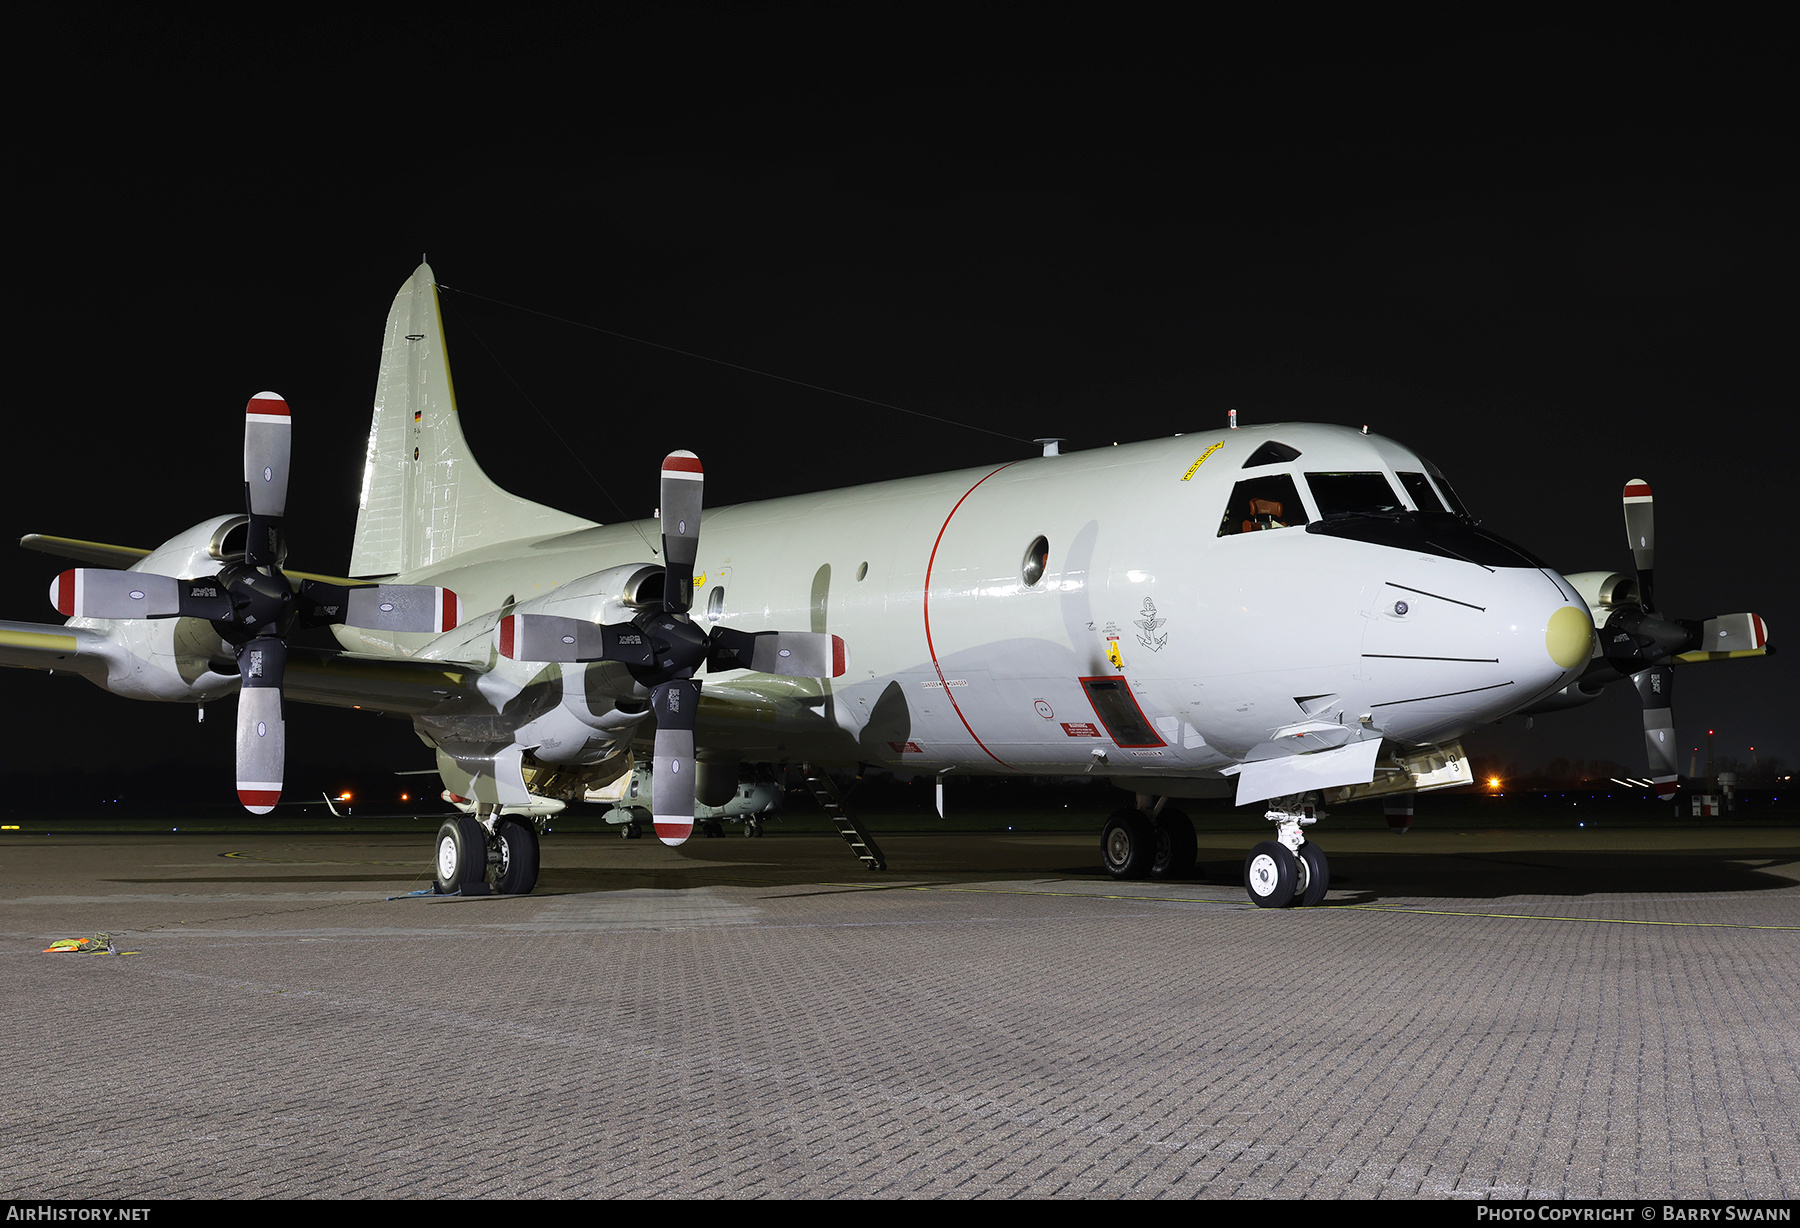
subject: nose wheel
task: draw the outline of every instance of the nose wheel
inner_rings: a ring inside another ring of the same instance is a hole
[[[1245,861],[1244,882],[1249,899],[1260,907],[1315,906],[1322,903],[1329,888],[1330,876],[1329,862],[1317,845],[1302,836],[1302,826],[1313,823],[1324,814],[1298,798],[1283,798],[1265,816],[1278,824],[1278,839],[1257,843]]]

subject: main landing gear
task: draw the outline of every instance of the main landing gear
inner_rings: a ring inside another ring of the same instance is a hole
[[[1193,871],[1197,852],[1197,838],[1191,820],[1180,810],[1160,804],[1154,807],[1120,809],[1110,817],[1103,831],[1102,848],[1103,861],[1110,875],[1119,880],[1150,878],[1161,880],[1184,877]]]
[[[1315,906],[1323,902],[1331,880],[1328,860],[1318,846],[1304,837],[1301,830],[1326,816],[1315,804],[1298,795],[1274,799],[1265,817],[1277,824],[1276,838],[1256,845],[1245,862],[1244,883],[1251,901],[1261,907]],[[1193,872],[1197,853],[1197,837],[1191,820],[1181,811],[1140,794],[1137,807],[1118,810],[1107,820],[1102,837],[1102,861],[1114,879],[1177,879]]]
[[[446,820],[439,829],[435,852],[435,882],[439,894],[484,895],[522,895],[532,892],[539,874],[539,833],[532,822],[498,814],[486,806],[480,816],[459,815]]]
[[[1275,799],[1265,817],[1277,825],[1277,839],[1256,844],[1245,862],[1244,881],[1249,898],[1260,907],[1281,908],[1299,905],[1312,906],[1322,903],[1329,886],[1329,862],[1315,843],[1305,839],[1301,829],[1325,816],[1315,805],[1296,796]]]

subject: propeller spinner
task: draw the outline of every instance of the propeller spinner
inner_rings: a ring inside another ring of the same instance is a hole
[[[63,615],[99,618],[196,618],[208,621],[235,652],[241,682],[236,742],[237,788],[240,802],[253,813],[268,813],[279,799],[284,779],[285,739],[281,697],[290,636],[294,629],[338,624],[398,632],[442,632],[459,622],[460,606],[453,591],[433,586],[385,585],[342,586],[309,579],[295,583],[280,570],[287,551],[283,531],[291,451],[291,414],[285,399],[270,391],[251,398],[245,415],[244,484],[249,523],[245,559],[225,564],[215,576],[187,579],[130,571],[74,569],[61,573],[50,587],[51,602]]]
[[[845,648],[840,636],[809,632],[747,632],[715,625],[708,634],[689,619],[703,502],[703,467],[693,452],[677,451],[667,455],[662,465],[660,518],[666,572],[661,602],[624,624],[597,624],[559,615],[509,614],[498,628],[501,655],[520,661],[578,663],[607,660],[625,664],[636,681],[648,688],[657,723],[654,751],[654,825],[665,845],[680,845],[692,834],[695,800],[694,732],[702,684],[692,677],[704,666],[708,671],[739,669],[801,677],[836,677],[844,672]]]

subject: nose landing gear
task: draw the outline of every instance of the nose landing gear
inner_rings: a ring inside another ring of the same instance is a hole
[[[1249,899],[1260,907],[1315,906],[1322,902],[1329,887],[1329,862],[1318,846],[1304,837],[1301,828],[1325,816],[1315,805],[1296,796],[1275,799],[1265,817],[1278,824],[1277,839],[1256,844],[1245,862],[1244,882]]]

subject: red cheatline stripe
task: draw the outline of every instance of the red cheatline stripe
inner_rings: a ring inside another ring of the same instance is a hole
[[[1648,483],[1640,482],[1631,482],[1624,487],[1624,497],[1652,497],[1652,490]]]
[[[701,462],[697,457],[684,457],[671,455],[665,459],[661,468],[665,471],[680,471],[696,473],[703,473],[703,468]]]
[[[924,581],[923,605],[924,613],[924,625],[928,649],[941,685],[954,710],[970,735],[988,756],[1005,768],[1010,766],[993,754],[975,733],[960,708],[938,661],[931,632],[929,607],[931,578],[937,552],[949,524],[966,499],[984,482],[1013,463],[1009,462],[986,475],[976,483],[957,501],[940,529],[931,552]]]
[[[515,626],[518,615],[510,615],[502,619],[500,633],[500,653],[509,659],[514,657],[515,639]]]

